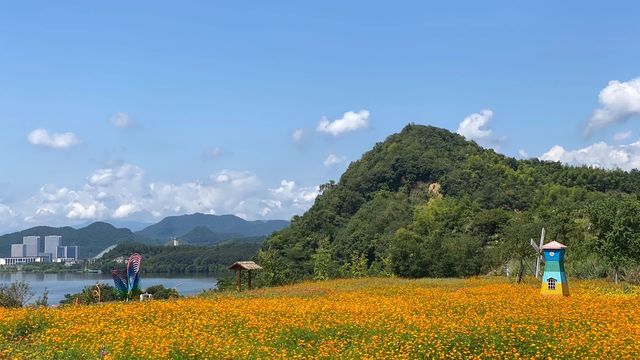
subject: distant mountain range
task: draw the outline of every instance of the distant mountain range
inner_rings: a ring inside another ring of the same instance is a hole
[[[202,236],[206,234],[205,228],[208,229],[222,240],[239,237],[260,236],[266,236],[289,225],[288,221],[280,220],[258,221],[248,221],[233,215],[211,215],[196,213],[196,214],[168,217],[157,223],[137,232],[136,234],[149,239],[167,240],[173,237],[181,237],[195,230],[197,233],[189,235],[195,237]]]
[[[38,236],[55,235],[62,236],[62,245],[78,245],[79,257],[82,258],[92,257],[107,247],[117,243],[131,241],[143,241],[146,239],[141,238],[129,230],[123,228],[119,229],[110,224],[102,222],[96,222],[79,230],[71,227],[57,227],[40,226],[17,232],[0,236],[0,257],[6,257],[10,256],[10,252],[11,244],[22,243],[23,236],[30,236],[34,235]]]
[[[175,237],[183,244],[206,245],[232,241],[245,242],[256,242],[276,231],[288,226],[289,222],[284,220],[248,221],[233,215],[210,215],[198,213],[194,214],[168,217],[156,224],[150,225],[137,232],[133,232],[128,228],[122,227],[126,222],[116,222],[112,224],[104,222],[96,222],[80,228],[68,227],[57,227],[40,226],[17,232],[0,236],[0,257],[10,257],[10,244],[21,243],[24,236],[37,235],[41,236],[52,235],[62,235],[62,245],[78,245],[80,258],[86,258],[93,257],[101,251],[112,245],[123,242],[139,242],[147,244],[166,244],[171,238]],[[143,223],[131,222],[132,227],[139,229]]]
[[[117,228],[126,228],[134,232],[140,231],[153,224],[152,222],[144,222],[121,220],[109,220],[107,222]],[[94,223],[94,221],[89,221],[74,225],[71,226],[76,229],[80,229],[88,226]]]

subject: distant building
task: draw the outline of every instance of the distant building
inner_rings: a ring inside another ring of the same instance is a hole
[[[18,257],[0,258],[0,265],[16,265],[32,263],[40,263],[51,262],[51,256],[26,256],[24,257]]]
[[[56,262],[61,262],[78,261],[78,246],[57,246],[56,249],[55,256],[53,260]]]
[[[62,236],[52,235],[48,235],[43,238],[40,236],[24,236],[22,244],[11,244],[11,257],[7,258],[0,258],[0,265],[14,265],[44,262],[61,262],[68,263],[77,262],[79,257],[78,252],[78,246],[60,246]]]
[[[42,245],[42,240],[40,236],[24,236],[23,239],[23,243],[26,248],[24,256],[29,257],[37,257],[40,252],[43,252],[44,248]]]
[[[44,237],[44,253],[52,254],[53,258],[57,258],[57,248],[60,247],[61,236],[51,235]]]
[[[24,244],[12,244],[11,247],[11,257],[25,257],[26,255],[26,245]]]

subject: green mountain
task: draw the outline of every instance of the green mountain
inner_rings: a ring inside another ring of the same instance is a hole
[[[214,232],[206,226],[197,226],[191,230],[191,231],[180,237],[181,243],[186,243],[195,245],[200,244],[210,244],[217,243],[221,241],[225,238],[225,235],[218,233]]]
[[[338,182],[324,184],[313,206],[303,215],[292,219],[291,225],[270,236],[265,242],[256,260],[265,268],[259,279],[266,284],[276,284],[307,278],[320,278],[389,274],[412,277],[433,276],[465,276],[500,271],[510,261],[521,260],[519,270],[524,268],[524,260],[535,254],[529,245],[529,239],[538,237],[542,226],[547,228],[547,240],[557,240],[570,246],[567,269],[575,274],[600,271],[598,254],[594,254],[592,244],[596,235],[590,225],[590,204],[612,197],[623,197],[637,202],[640,191],[640,172],[563,166],[558,163],[540,161],[536,159],[518,160],[495,153],[444,129],[410,124],[399,133],[390,136],[349,166]]]
[[[149,226],[135,234],[150,239],[163,240],[167,240],[173,237],[183,238],[187,236],[197,241],[209,238],[215,238],[215,242],[236,238],[268,235],[287,226],[290,222],[282,220],[256,221],[248,221],[233,215],[212,215],[197,213],[194,214],[168,217],[156,224]],[[205,229],[211,230],[211,233],[206,232]]]
[[[30,236],[34,235],[38,236],[55,235],[62,236],[62,245],[78,245],[79,258],[86,258],[93,257],[101,251],[110,246],[121,242],[140,241],[146,240],[133,233],[128,229],[119,229],[109,224],[102,222],[96,222],[80,229],[75,229],[71,227],[63,227],[57,228],[44,226],[40,226],[17,232],[0,236],[0,257],[9,257],[11,244],[15,244],[22,243],[23,236]]]

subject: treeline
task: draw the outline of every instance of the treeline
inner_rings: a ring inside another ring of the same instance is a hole
[[[322,193],[308,212],[293,219],[291,225],[267,239],[257,258],[265,268],[258,278],[264,284],[280,284],[302,279],[393,274],[408,277],[456,277],[509,271],[520,274],[526,270],[535,254],[528,241],[539,238],[542,226],[548,231],[546,241],[556,240],[570,246],[567,255],[567,270],[570,276],[593,277],[621,274],[629,279],[635,276],[640,257],[640,222],[636,221],[639,207],[640,173],[567,166],[535,160],[518,160],[495,153],[446,130],[426,126],[408,125],[401,133],[393,135],[350,165],[338,183],[330,182],[321,187]]]
[[[226,274],[228,266],[237,261],[250,259],[255,256],[260,247],[260,243],[250,243],[231,243],[212,246],[193,246],[189,245],[171,246],[156,246],[137,243],[123,243],[104,255],[103,259],[92,265],[94,269],[99,269],[105,272],[109,272],[113,269],[121,269],[124,265],[112,261],[119,257],[126,257],[136,252],[142,254],[142,271],[149,273],[195,273]]]

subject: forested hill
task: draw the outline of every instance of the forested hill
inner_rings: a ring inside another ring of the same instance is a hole
[[[18,244],[22,242],[24,236],[38,236],[57,235],[62,236],[62,245],[78,245],[79,257],[83,259],[94,256],[109,246],[122,242],[137,241],[143,241],[146,240],[134,234],[128,229],[120,229],[116,228],[110,224],[102,222],[96,222],[80,229],[75,229],[71,227],[56,227],[40,226],[17,232],[0,236],[0,257],[5,257],[10,256],[10,252],[11,244]]]
[[[291,225],[268,238],[257,259],[265,268],[260,279],[268,285],[314,277],[358,276],[394,273],[401,276],[461,276],[486,273],[501,268],[508,260],[523,259],[533,253],[528,243],[530,238],[537,238],[542,226],[547,227],[547,240],[557,240],[570,246],[569,259],[575,259],[569,265],[569,271],[600,271],[589,264],[598,263],[592,247],[597,234],[589,228],[592,204],[612,197],[637,204],[640,187],[640,172],[610,171],[584,167],[569,167],[536,159],[518,160],[495,153],[444,129],[410,124],[399,133],[390,136],[350,165],[337,184],[332,182],[321,186],[322,193],[307,213],[293,219]]]

